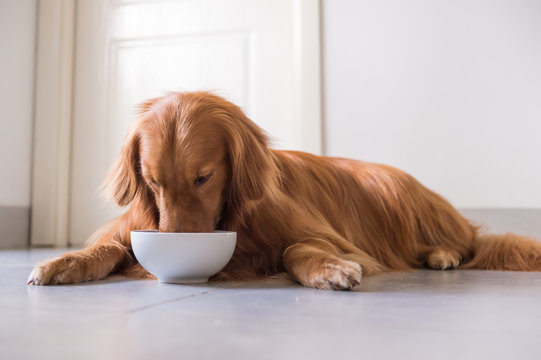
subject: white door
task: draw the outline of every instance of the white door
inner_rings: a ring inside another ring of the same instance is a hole
[[[134,120],[134,106],[144,99],[161,95],[166,91],[212,90],[241,106],[248,115],[268,132],[277,148],[295,149],[318,153],[321,147],[319,105],[319,6],[317,0],[181,0],[177,1],[115,0],[81,0],[77,2],[74,100],[69,223],[69,240],[72,245],[81,245],[95,229],[122,211],[100,199],[96,191],[110,166],[117,157],[129,124]]]

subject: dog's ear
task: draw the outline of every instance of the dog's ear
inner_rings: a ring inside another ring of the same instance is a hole
[[[141,134],[140,132],[145,114],[149,112],[151,108],[164,97],[156,97],[145,101],[137,106],[139,118],[132,126],[127,135],[121,150],[120,158],[117,161],[110,169],[107,177],[102,186],[103,191],[107,198],[112,198],[119,206],[125,206],[129,204],[137,197],[146,202],[152,198],[151,191],[147,186],[142,175],[140,159]]]
[[[122,147],[120,157],[116,163],[111,167],[109,174],[105,182],[104,187],[106,192],[109,197],[113,198],[118,205],[123,206],[128,205],[137,196],[146,194],[147,190],[141,171],[140,156],[140,134],[137,126],[134,126],[129,132]]]
[[[246,200],[257,201],[267,195],[272,195],[278,187],[280,175],[279,170],[277,166],[275,157],[268,146],[268,140],[262,129],[256,125],[242,113],[239,108],[238,112],[233,112],[230,127],[226,132],[227,136],[226,141],[230,164],[231,177],[230,190],[229,188],[231,202],[239,206],[245,206]]]

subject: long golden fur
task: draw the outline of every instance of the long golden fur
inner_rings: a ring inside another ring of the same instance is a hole
[[[116,271],[141,278],[150,276],[136,262],[130,247],[130,230],[155,228],[167,232],[209,232],[217,228],[237,231],[238,241],[232,260],[214,279],[255,279],[286,271],[302,285],[324,289],[349,289],[358,285],[363,275],[428,267],[434,269],[480,269],[541,271],[541,242],[512,234],[500,235],[484,235],[443,198],[425,187],[408,174],[390,166],[345,159],[322,157],[300,152],[271,150],[268,146],[267,137],[237,106],[217,96],[204,92],[191,93],[173,93],[142,103],[139,117],[126,139],[119,162],[114,165],[107,182],[111,195],[118,204],[129,207],[126,213],[104,227],[90,246],[36,266],[29,278],[29,283],[38,284],[68,283],[100,279]]]

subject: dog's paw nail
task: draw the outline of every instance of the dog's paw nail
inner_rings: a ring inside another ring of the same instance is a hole
[[[359,285],[360,285],[360,281],[353,277],[353,276],[349,276],[347,277],[347,281],[351,286],[351,288],[353,288]]]
[[[36,277],[35,270],[33,270],[29,276],[27,280],[27,285],[35,285],[36,283]]]

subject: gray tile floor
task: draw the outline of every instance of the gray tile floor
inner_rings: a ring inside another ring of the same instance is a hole
[[[236,359],[541,359],[541,273],[462,271],[422,271],[367,277],[358,291],[336,292],[307,289],[285,280],[271,280],[253,283],[227,283],[192,286],[163,284],[153,281],[135,281],[117,277],[98,282],[75,285],[42,287],[26,285],[26,279],[34,262],[59,254],[62,250],[34,250],[0,251],[0,359]]]

